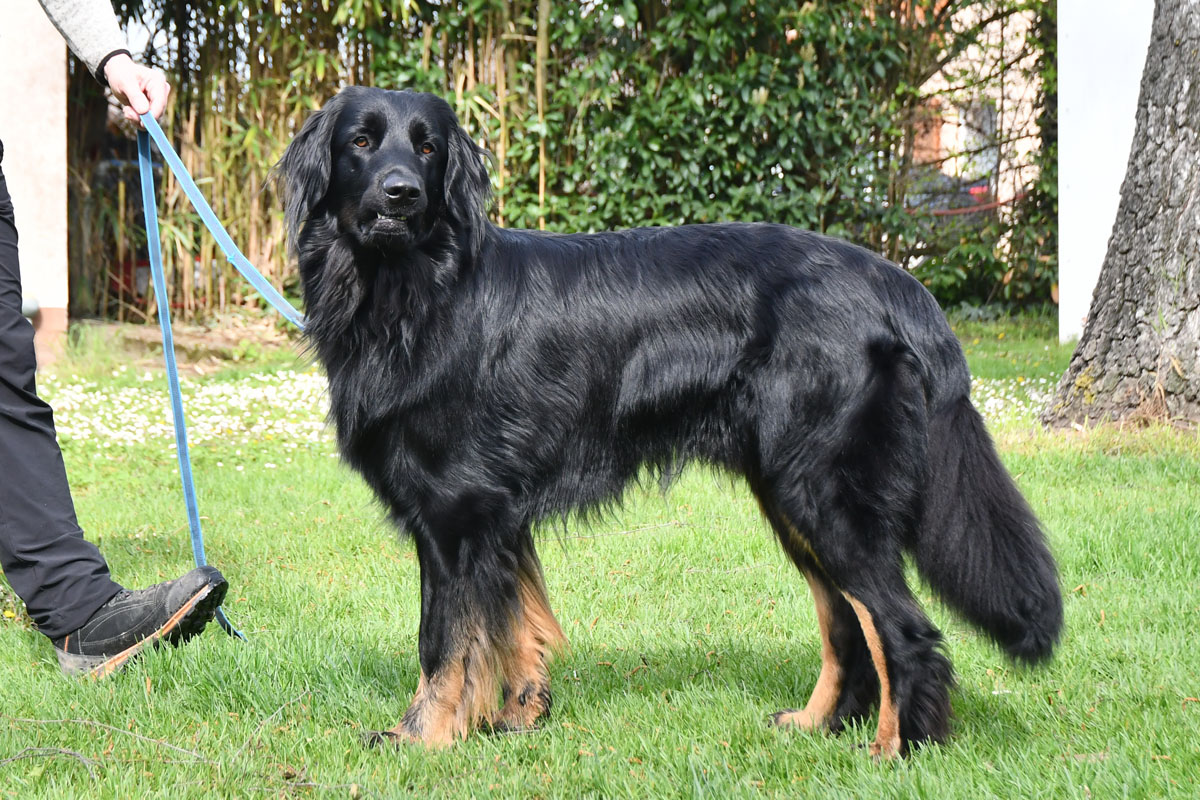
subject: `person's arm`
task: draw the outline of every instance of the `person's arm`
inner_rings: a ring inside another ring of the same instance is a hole
[[[109,87],[121,105],[126,118],[137,123],[139,114],[149,111],[158,119],[164,111],[169,93],[169,87],[162,73],[136,63],[127,48],[126,40],[108,0],[39,0],[47,16],[63,36],[72,51],[101,83]]]

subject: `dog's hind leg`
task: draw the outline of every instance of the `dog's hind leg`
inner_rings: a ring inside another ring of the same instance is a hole
[[[884,598],[867,594],[868,600],[863,600],[847,591],[844,595],[858,617],[880,682],[879,722],[871,750],[872,756],[887,758],[908,753],[912,745],[930,741],[943,741],[948,734],[949,710],[949,689],[953,682],[952,670],[948,661],[938,648],[941,642],[940,634],[919,610],[911,596]]]
[[[940,651],[941,636],[916,603],[905,581],[901,548],[907,523],[904,513],[880,513],[883,504],[861,504],[825,492],[819,502],[811,505],[798,496],[781,497],[779,516],[785,549],[805,572],[816,597],[823,638],[823,669],[811,704],[813,713],[777,718],[779,722],[812,727],[821,722],[834,732],[842,731],[846,723],[864,717],[878,698],[880,719],[871,752],[877,758],[890,758],[907,752],[911,743],[943,740],[948,733],[949,688],[953,681],[949,662]],[[833,677],[837,677],[837,698],[831,711],[829,698]],[[790,509],[809,508],[810,518],[788,513]],[[803,524],[814,533],[802,537],[799,524]],[[830,664],[829,653],[837,659],[836,668]],[[822,489],[837,491],[828,481]]]
[[[821,638],[821,669],[810,698],[803,710],[788,709],[775,713],[772,717],[773,724],[780,727],[795,727],[807,730],[814,730],[826,727],[833,717],[841,690],[843,673],[832,639],[834,622],[833,601],[835,597],[813,573],[806,570],[804,574],[813,595]]]
[[[566,639],[549,605],[541,566],[528,530],[523,532],[517,570],[517,603],[513,616],[513,632],[507,647],[501,652],[499,661],[503,706],[492,721],[493,728],[500,732],[532,728],[542,717],[549,715],[552,703],[549,678],[546,667],[549,656],[565,647]]]
[[[815,601],[822,640],[820,673],[805,709],[780,711],[772,715],[772,723],[779,727],[794,727],[806,730],[826,729],[833,733],[841,733],[847,724],[865,719],[879,697],[879,683],[867,643],[851,605],[820,575],[806,571],[805,576],[809,583]]]
[[[943,740],[948,734],[952,669],[940,649],[941,636],[912,596],[904,577],[903,547],[916,540],[926,474],[924,395],[919,372],[903,351],[880,346],[871,352],[877,363],[843,429],[821,439],[798,435],[809,447],[802,458],[778,459],[758,482],[768,487],[784,546],[803,569],[809,563],[827,590],[817,602],[831,609],[830,640],[841,667],[838,703],[827,723],[831,730],[841,730],[845,721],[865,713],[876,696],[881,714],[871,753],[887,759],[907,752],[914,743]],[[853,635],[838,633],[839,629],[858,628]],[[816,709],[827,712],[826,699]]]
[[[852,608],[825,576],[808,541],[791,521],[776,512],[770,512],[764,502],[763,511],[772,524],[785,551],[805,577],[813,596],[821,639],[821,669],[805,709],[786,709],[772,715],[772,723],[779,727],[794,727],[806,730],[828,729],[836,734],[842,730],[846,722],[864,719],[878,697],[879,685],[860,626]]]
[[[952,669],[941,649],[942,638],[913,597],[905,580],[902,550],[916,539],[928,477],[926,391],[920,362],[904,342],[882,338],[871,343],[868,352],[871,370],[842,429],[824,441],[824,452],[807,460],[812,473],[807,481],[794,481],[787,485],[808,487],[811,496],[789,495],[780,497],[782,510],[810,523],[812,551],[824,574],[852,610],[866,644],[879,687],[879,723],[870,752],[880,759],[904,754],[916,743],[942,740],[948,736]]]
[[[897,698],[892,685],[892,675],[902,666],[896,662],[889,665],[883,642],[874,616],[866,606],[848,593],[843,593],[857,615],[880,683],[879,719],[875,738],[870,747],[872,757],[894,758],[900,754],[902,743]]]
[[[912,596],[905,581],[900,557],[886,552],[872,552],[844,546],[838,553],[831,553],[823,560],[832,583],[840,589],[842,602],[852,609],[869,653],[870,665],[878,680],[879,722],[870,753],[877,758],[890,758],[907,753],[913,744],[944,740],[949,733],[949,690],[954,681],[950,663],[941,651],[942,635],[930,622]],[[831,728],[840,727],[843,719],[863,710],[861,697],[855,697],[853,691],[843,691]]]
[[[825,726],[832,732],[841,732],[848,722],[864,719],[878,699],[880,720],[869,752],[876,758],[890,758],[907,753],[913,743],[944,740],[948,732],[949,688],[953,682],[951,666],[940,650],[941,636],[920,609],[904,581],[902,563],[877,553],[853,553],[845,549],[818,561],[815,553],[809,557],[823,566],[805,572],[815,599],[822,636],[822,669],[808,704],[803,710],[778,713],[772,718],[776,725],[813,729]]]

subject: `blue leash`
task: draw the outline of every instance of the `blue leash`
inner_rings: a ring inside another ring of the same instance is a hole
[[[149,151],[142,152],[142,141],[149,135],[172,170],[189,200],[230,262],[267,301],[271,306],[299,328],[304,329],[304,318],[270,283],[249,261],[236,246],[201,193],[155,119],[148,113],[140,116],[146,130],[139,132],[139,160],[143,170],[143,191],[145,191],[145,171],[149,163]],[[146,206],[148,220],[153,206],[152,202]],[[152,174],[150,188],[153,192]],[[154,240],[157,246],[158,239],[155,235]]]
[[[220,223],[154,118],[149,113],[140,115],[145,129],[138,132],[138,152],[148,251],[155,292],[170,390],[177,454],[187,513],[194,559],[198,567],[206,564],[198,506],[188,449],[182,398],[173,342],[168,295],[162,261],[150,144],[152,138],[193,206],[231,263],[273,307],[300,328],[304,328],[304,318],[262,275],[239,250]],[[244,639],[244,635],[229,622],[222,609],[218,607],[215,618],[228,634]]]

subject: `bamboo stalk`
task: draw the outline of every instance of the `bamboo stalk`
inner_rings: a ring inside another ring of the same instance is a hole
[[[503,35],[509,26],[508,5],[503,5],[502,10],[500,35],[496,37],[493,58],[496,86],[499,133],[496,145],[497,171],[497,224],[504,226],[504,209],[507,172],[508,117],[507,53]]]
[[[536,56],[536,84],[537,114],[539,130],[538,161],[539,159],[538,180],[539,229],[545,230],[546,164],[545,93],[546,65],[549,55],[549,34],[550,0],[538,0],[538,9]]]
[[[422,59],[421,57],[422,71],[427,73],[429,71],[434,28],[431,23],[424,23],[423,28]]]
[[[463,44],[466,79],[466,88],[467,92],[474,92],[476,82],[475,45],[476,39],[474,18],[469,17],[467,24],[467,33],[465,42]]]
[[[122,289],[125,279],[125,272],[123,268],[127,258],[126,248],[127,228],[126,222],[127,208],[127,186],[123,176],[118,182],[118,204],[116,218],[117,255],[116,262],[120,276],[118,280],[118,298],[117,317],[119,322],[124,322],[125,301]],[[136,268],[135,264],[132,273],[136,279]],[[129,293],[132,297],[132,289]]]

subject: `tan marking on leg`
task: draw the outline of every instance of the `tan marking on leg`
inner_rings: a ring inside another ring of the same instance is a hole
[[[802,555],[807,556],[813,564],[820,568],[820,561],[810,542],[784,514],[778,512],[777,507],[769,506],[759,498],[760,510],[776,530],[782,545],[797,567],[806,572],[808,568],[803,561]],[[770,508],[775,508],[775,513],[771,513]]]
[[[536,563],[522,568],[518,576],[519,609],[514,620],[514,629],[510,648],[501,657],[500,666],[506,698],[503,708],[492,720],[497,728],[524,729],[534,726],[538,719],[549,712],[549,679],[546,668],[550,654],[559,652],[565,648],[566,639],[549,606],[540,567]]]
[[[422,673],[412,701],[401,722],[388,732],[393,738],[421,743],[431,747],[442,747],[464,738],[481,720],[491,717],[497,706],[497,683],[496,658],[489,641],[482,631],[477,631],[467,637],[456,653],[447,657],[445,664],[434,676]]]
[[[778,713],[774,718],[775,724],[782,727],[793,726],[806,730],[815,730],[828,724],[834,713],[841,688],[842,671],[831,641],[831,634],[833,623],[833,599],[824,585],[820,580],[805,572],[805,577],[813,595],[822,642],[821,652],[822,664],[820,673],[806,707],[802,710]]]
[[[790,521],[785,519],[784,524],[789,535],[788,540],[785,544],[785,550],[802,552],[808,556],[814,564],[820,567],[820,562],[809,540]]]
[[[527,627],[534,639],[553,654],[559,654],[566,648],[567,640],[550,607],[543,577],[539,565],[533,568],[522,570],[518,578],[519,595]]]
[[[880,687],[880,701],[879,722],[875,740],[870,747],[870,752],[873,757],[890,759],[899,755],[901,742],[898,712],[893,701],[884,649],[870,612],[862,603],[844,591],[843,595],[851,605],[859,621],[879,679]]]

